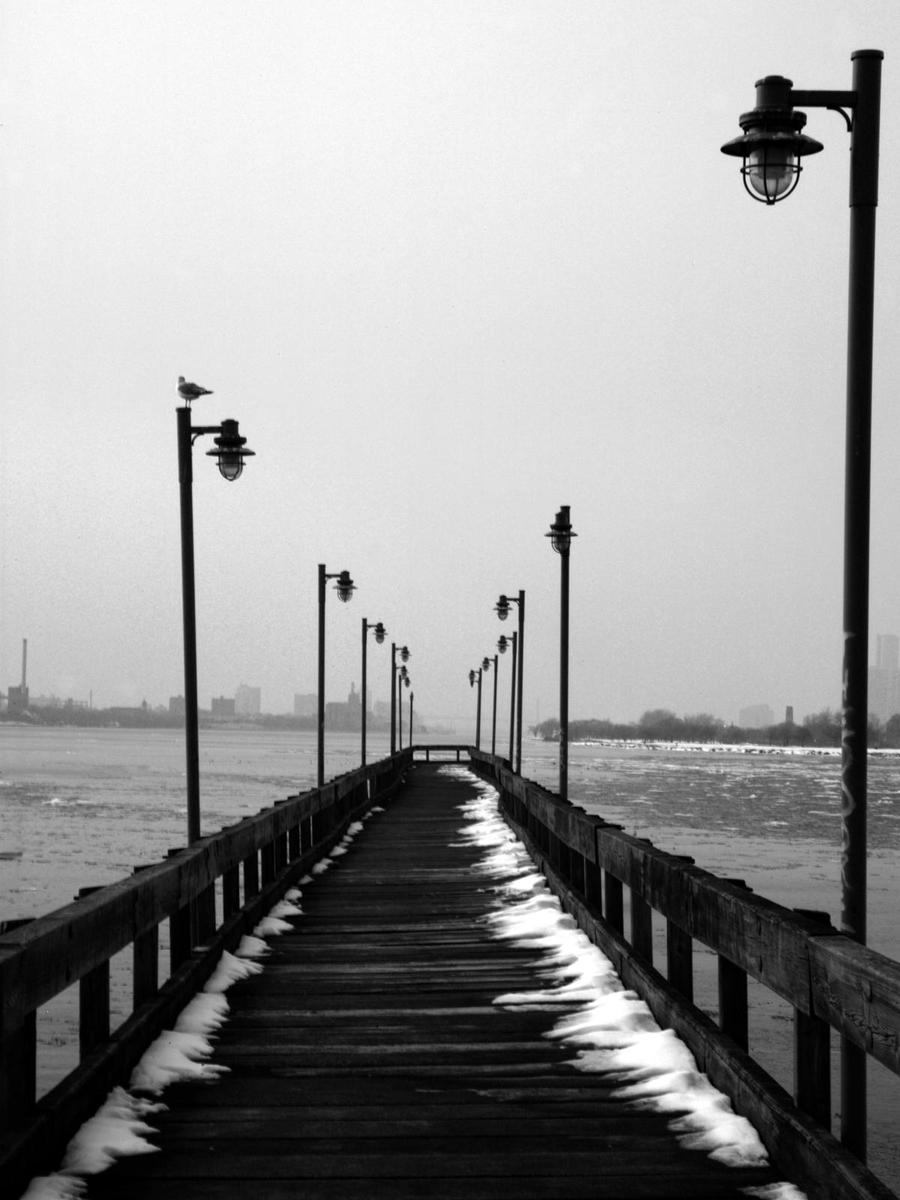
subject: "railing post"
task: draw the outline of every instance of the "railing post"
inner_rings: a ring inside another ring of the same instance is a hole
[[[222,879],[223,920],[226,921],[240,910],[240,869],[236,866],[223,872]]]
[[[609,926],[621,935],[624,931],[624,919],[623,886],[621,881],[614,876],[607,870],[604,874],[604,916]]]
[[[652,913],[650,906],[632,886],[630,890],[631,910],[631,943],[634,953],[648,963],[653,964]]]
[[[82,1062],[90,1053],[108,1041],[110,1032],[110,968],[108,959],[79,979],[79,1053]],[[76,899],[84,899],[100,889],[97,885],[79,889]]]
[[[719,1021],[720,1029],[744,1050],[749,1049],[748,983],[745,971],[720,954],[718,958],[718,983]],[[722,881],[748,891],[752,891],[743,880],[733,878]]]
[[[794,1033],[794,1098],[798,1107],[830,1131],[831,1125],[831,1046],[830,1027],[827,1021],[795,1008]],[[830,928],[830,915],[825,912],[801,909],[795,909],[798,916],[813,920]]]
[[[256,896],[259,892],[259,851],[255,851],[243,860],[244,902]]]
[[[276,848],[274,842],[270,842],[261,847],[261,852],[262,886],[265,887],[273,882],[276,877]]]
[[[36,1011],[24,1012],[14,1006],[9,996],[0,996],[0,1130],[8,1129],[14,1122],[31,1113],[36,1103]],[[0,942],[3,934],[30,923],[33,918],[7,919],[0,923]]]
[[[136,1009],[155,996],[158,990],[159,972],[159,938],[158,927],[154,925],[151,929],[135,938],[132,949],[133,966],[132,973],[133,1008]],[[134,875],[147,869],[147,865],[134,866]]]
[[[667,981],[689,1002],[693,1003],[693,942],[691,936],[670,920],[667,920]]]
[[[174,974],[181,965],[190,957],[192,937],[191,924],[191,904],[189,903],[172,914],[169,919],[170,939],[170,973]],[[181,853],[181,848],[173,848],[168,851],[168,857],[173,858]]]

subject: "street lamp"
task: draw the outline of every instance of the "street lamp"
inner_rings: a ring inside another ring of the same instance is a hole
[[[742,158],[743,178],[765,203],[773,204],[789,195],[798,182],[801,157],[823,149],[820,144],[799,134],[805,119],[794,106],[836,110],[844,117],[850,132],[850,214],[848,338],[846,406],[843,599],[844,627],[841,790],[842,798],[842,932],[864,944],[866,940],[866,871],[869,559],[872,360],[876,207],[878,199],[878,163],[882,50],[861,50],[854,53],[851,91],[800,91],[782,76],[768,76],[757,83],[757,108],[739,118],[744,134],[721,148],[724,153]],[[842,1038],[842,1142],[864,1159],[866,1142],[865,1052]]]
[[[200,839],[199,734],[196,630],[192,487],[192,445],[200,436],[213,435],[217,448],[206,453],[215,457],[222,477],[230,481],[236,480],[242,472],[244,459],[255,454],[245,446],[246,440],[240,435],[237,420],[227,419],[218,425],[192,426],[190,399],[209,392],[194,385],[181,385],[197,389],[194,394],[182,390],[186,405],[176,408],[180,495],[185,699],[186,760],[188,842],[192,843]]]
[[[571,539],[577,535],[573,533],[570,521],[570,505],[561,506],[546,536],[550,538],[553,550],[561,556],[560,661],[559,684],[560,689],[559,712],[560,731],[559,736],[559,795],[564,800],[568,800],[568,680],[569,658],[569,559]]]
[[[409,747],[412,748],[413,732],[413,718],[414,696],[414,692],[410,691],[409,704]]]
[[[511,604],[516,604],[518,608],[518,640],[517,716],[516,745],[516,759],[515,770],[521,775],[522,761],[522,722],[523,688],[524,637],[525,603],[525,590],[520,590],[517,597],[509,597],[505,594],[501,594],[495,607],[498,618],[504,620],[508,619]]]
[[[373,630],[377,644],[383,644],[386,633],[384,626],[381,622],[372,624],[367,622],[367,618],[362,617],[362,658],[361,675],[362,679],[361,730],[361,765],[366,766],[367,689],[367,659],[368,631]]]
[[[320,788],[324,785],[324,724],[325,702],[325,617],[326,585],[328,580],[336,580],[335,589],[340,600],[346,603],[351,599],[355,586],[347,570],[336,573],[327,573],[325,564],[319,564],[318,569],[318,685],[317,708],[317,784]]]
[[[497,647],[501,655],[505,653],[508,647],[512,646],[510,704],[510,736],[509,759],[511,767],[513,763],[514,740],[515,736],[516,678],[517,654],[517,634],[515,630],[509,638],[502,634],[498,640]]]
[[[481,716],[482,680],[483,668],[469,670],[469,677],[470,687],[477,685],[476,729],[475,748],[480,750]]]
[[[396,713],[396,698],[397,658],[398,652],[403,664],[408,663],[410,656],[410,652],[407,646],[398,647],[395,642],[391,645],[391,676],[390,699],[391,710],[390,727],[390,748],[392,756],[396,751],[397,736]]]

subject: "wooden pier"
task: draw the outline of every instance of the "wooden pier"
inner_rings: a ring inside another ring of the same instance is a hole
[[[229,989],[230,1017],[217,1038],[215,1062],[230,1069],[215,1083],[175,1083],[163,1095],[169,1111],[152,1118],[162,1152],[123,1160],[89,1181],[88,1197],[223,1199],[249,1190],[262,1197],[348,1198],[731,1197],[787,1178],[820,1200],[885,1200],[893,1194],[832,1137],[819,1095],[828,1030],[853,1028],[870,1053],[889,1064],[900,1052],[899,969],[808,917],[799,917],[632,837],[516,776],[505,762],[469,749],[462,757],[498,789],[501,809],[572,916],[613,960],[625,985],[639,990],[661,1023],[674,1026],[712,1080],[758,1128],[773,1166],[731,1169],[680,1145],[667,1116],[647,1112],[612,1095],[619,1080],[575,1069],[573,1049],[545,1036],[561,1013],[497,1006],[498,995],[547,987],[539,952],[494,939],[484,918],[494,899],[488,883],[473,869],[480,852],[462,837],[461,804],[475,793],[471,783],[407,751],[276,806],[123,881],[0,938],[4,1127],[0,1148],[0,1176],[15,1198],[33,1175],[54,1170],[67,1139],[116,1083],[126,1083],[133,1063],[210,974],[220,953],[237,941],[374,803],[383,808],[332,867],[306,889],[292,931],[272,940],[264,972]],[[748,974],[790,999],[798,1014],[796,1103],[746,1053]],[[35,1010],[46,998],[81,979],[82,1066],[39,1102],[33,1102]],[[108,1029],[108,958],[129,943],[134,947],[135,1009],[118,1031]],[[720,1008],[718,1025],[691,1004],[693,939],[710,944],[720,957]],[[667,920],[666,973],[654,968],[650,915],[654,909]],[[169,925],[172,948],[168,974],[157,957],[162,922]]]

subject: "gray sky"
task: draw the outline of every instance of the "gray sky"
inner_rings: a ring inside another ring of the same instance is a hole
[[[797,717],[840,701],[848,136],[839,115],[812,110],[806,131],[824,143],[790,200],[771,210],[744,195],[735,161],[720,155],[763,74],[787,74],[800,88],[850,88],[853,50],[885,50],[877,289],[873,490],[872,633],[900,632],[900,409],[896,397],[900,367],[900,9],[895,0],[592,0],[319,0],[176,2],[6,0],[0,9],[3,262],[0,603],[0,684],[19,681],[21,638],[28,636],[30,688],[113,704],[160,702],[183,690],[175,393],[179,373],[216,391],[194,406],[199,423],[235,416],[257,455],[232,485],[194,448],[200,698],[259,684],[265,709],[282,710],[315,686],[316,563],[350,570],[359,588],[350,606],[328,601],[329,700],[359,684],[360,617],[384,621],[392,639],[410,644],[417,710],[432,714],[470,711],[469,671],[506,631],[492,611],[498,592],[527,589],[526,719],[557,713],[558,560],[543,536],[560,504],[572,505],[572,715],[635,719],[649,706],[732,717],[746,704],[794,705]],[[389,651],[370,643],[370,674],[377,698],[387,692]]]

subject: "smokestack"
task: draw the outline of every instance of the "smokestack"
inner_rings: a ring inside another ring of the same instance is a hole
[[[22,663],[22,679],[21,684],[23,691],[26,687],[27,648],[27,638],[23,638]]]

